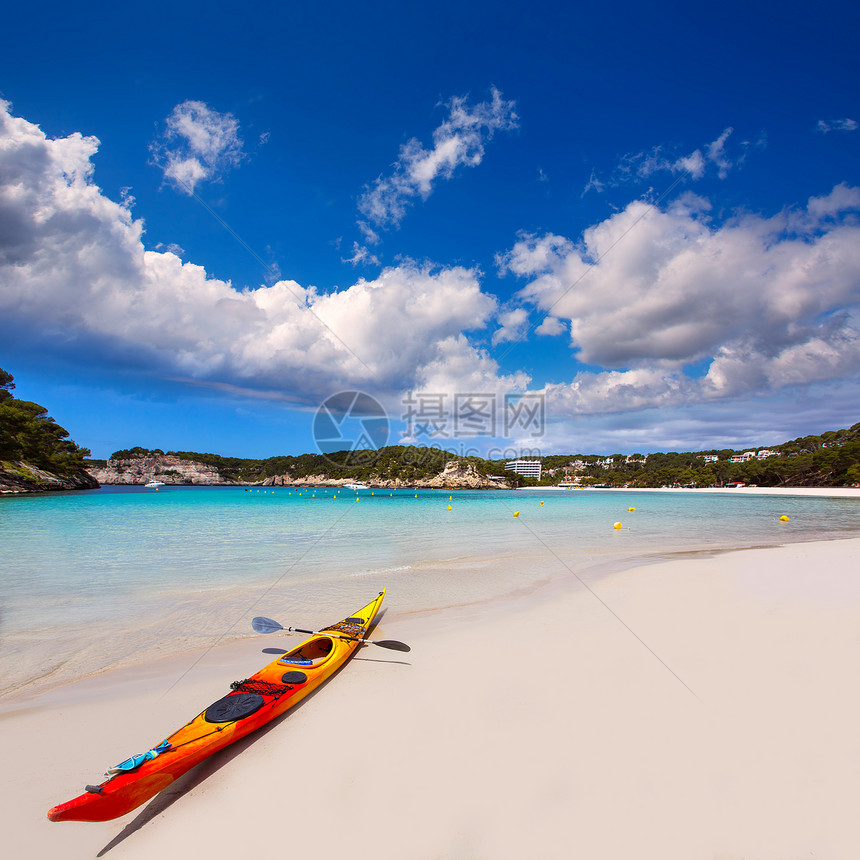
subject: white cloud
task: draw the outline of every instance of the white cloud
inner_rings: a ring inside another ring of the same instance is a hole
[[[200,181],[217,181],[229,170],[239,165],[244,156],[242,148],[243,142],[239,135],[239,122],[231,113],[219,113],[200,101],[187,100],[175,107],[165,122],[165,130],[162,136],[151,144],[150,150],[154,163],[162,169],[165,180],[190,195]]]
[[[526,310],[522,308],[516,308],[500,313],[497,318],[501,326],[493,333],[492,340],[492,344],[495,345],[502,342],[519,340],[525,332],[528,324],[528,314]]]
[[[279,391],[299,402],[314,403],[331,391],[357,384],[382,397],[416,386],[419,380],[495,375],[497,368],[492,359],[471,345],[464,332],[485,328],[497,310],[496,299],[482,291],[476,271],[460,267],[438,268],[406,262],[338,292],[327,293],[286,280],[253,289],[237,289],[169,251],[146,251],[142,243],[142,221],[134,220],[127,208],[108,199],[92,181],[92,161],[99,141],[77,135],[52,141],[28,121],[10,116],[5,103],[0,110],[0,327],[4,337],[39,341],[47,349],[72,346],[96,363],[121,362],[153,373],[265,392]]]
[[[601,193],[605,188],[605,183],[599,179],[594,169],[592,169],[589,179],[584,187],[580,196],[583,197],[592,189],[599,193]]]
[[[571,382],[547,387],[546,394],[563,414],[609,412],[696,402],[847,377],[860,373],[860,335],[854,315],[860,307],[860,189],[839,184],[828,195],[811,199],[803,210],[786,210],[771,218],[746,213],[718,226],[707,220],[707,200],[689,195],[665,211],[637,202],[585,232],[581,246],[557,235],[523,236],[507,256],[500,259],[501,269],[531,279],[518,298],[545,313],[570,322],[571,345],[580,361],[604,367],[604,372],[578,372]],[[710,366],[706,374],[687,374],[686,367],[703,362]]]
[[[454,97],[448,104],[448,117],[433,133],[433,147],[427,150],[415,137],[402,146],[392,174],[378,178],[365,188],[357,205],[363,217],[359,224],[368,242],[378,242],[378,230],[398,226],[416,196],[426,200],[438,179],[449,179],[460,166],[476,167],[483,160],[485,144],[500,130],[508,130],[517,127],[518,121],[513,102],[504,100],[500,92],[493,87],[490,100],[470,106],[465,97]]]
[[[855,379],[838,380],[774,392],[757,393],[725,399],[649,408],[627,412],[610,412],[590,414],[570,413],[566,420],[557,403],[549,401],[547,409],[555,418],[540,441],[541,450],[548,451],[602,453],[706,450],[727,447],[739,449],[765,444],[770,445],[808,434],[851,425],[857,419],[850,406],[860,401],[860,383]]]
[[[566,327],[563,321],[555,317],[548,315],[542,321],[535,329],[535,332],[540,335],[553,336],[560,335],[566,331]]]
[[[99,141],[76,134],[50,141],[36,125],[10,115],[7,104],[0,104],[0,337],[11,346],[26,344],[102,365],[121,364],[148,374],[309,406],[333,391],[360,386],[396,410],[404,391],[505,393],[525,390],[531,380],[524,372],[502,373],[495,358],[471,339],[498,319],[497,345],[522,335],[528,316],[545,318],[536,332],[553,336],[568,330],[575,356],[600,370],[553,361],[552,383],[544,387],[551,434],[539,445],[593,449],[602,439],[609,448],[630,449],[641,437],[668,448],[674,439],[707,438],[700,415],[750,417],[737,438],[765,426],[753,421],[754,403],[780,410],[779,429],[792,426],[791,400],[802,398],[804,421],[821,416],[822,429],[841,422],[832,401],[812,398],[816,391],[838,392],[843,411],[860,399],[860,188],[844,185],[770,218],[747,213],[716,224],[706,199],[688,192],[662,211],[637,201],[573,239],[557,235],[523,236],[498,265],[526,282],[513,303],[500,311],[498,299],[483,290],[477,269],[403,263],[331,294],[286,279],[254,289],[237,289],[170,251],[145,251],[142,222],[133,218],[129,206],[108,199],[94,183],[92,162]],[[640,430],[625,437],[623,427]]]
[[[716,140],[707,145],[706,150],[706,161],[713,164],[717,167],[719,179],[725,178],[733,165],[726,155],[725,146],[727,139],[733,133],[733,128],[727,128]]]
[[[356,241],[353,241],[353,253],[351,257],[347,258],[342,258],[344,262],[348,262],[355,266],[361,264],[380,265],[380,261],[378,257],[370,252],[370,250]]]
[[[737,156],[729,157],[726,144],[734,130],[729,126],[715,140],[686,155],[678,155],[665,146],[657,145],[650,150],[625,155],[608,177],[601,179],[593,168],[581,196],[593,189],[600,194],[608,187],[618,187],[627,183],[645,180],[658,173],[667,173],[675,175],[685,174],[695,180],[703,179],[710,168],[714,169],[720,179],[724,179],[732,168],[744,160],[748,143],[741,143],[741,151]]]
[[[815,130],[825,134],[834,131],[853,131],[857,129],[860,124],[856,120],[847,118],[828,121],[819,120]]]

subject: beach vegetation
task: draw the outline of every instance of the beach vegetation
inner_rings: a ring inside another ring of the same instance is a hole
[[[12,375],[0,368],[0,459],[6,463],[24,463],[58,476],[66,476],[75,474],[84,468],[84,462],[91,452],[79,446],[69,438],[69,433],[50,416],[46,408],[36,403],[16,398],[12,393],[15,387]],[[11,471],[8,465],[5,471]]]

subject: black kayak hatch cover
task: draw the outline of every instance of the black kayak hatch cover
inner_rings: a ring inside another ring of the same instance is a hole
[[[240,720],[249,716],[258,710],[265,702],[263,696],[253,693],[229,694],[208,707],[204,714],[205,720],[212,723],[222,723]]]
[[[295,670],[297,671],[289,671],[283,674],[281,678],[282,683],[287,684],[295,685],[304,683],[307,679],[307,675],[303,672]]]

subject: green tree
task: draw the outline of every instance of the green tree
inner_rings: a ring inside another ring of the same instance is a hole
[[[69,433],[49,416],[44,406],[15,398],[10,392],[15,388],[12,375],[0,368],[0,459],[10,461],[23,461],[50,472],[60,475],[71,474],[83,468],[85,457],[89,455],[89,450],[79,447],[69,439]]]

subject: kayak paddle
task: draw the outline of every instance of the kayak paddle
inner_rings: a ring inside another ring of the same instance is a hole
[[[394,640],[366,640],[334,633],[329,631],[314,631],[291,627],[286,627],[270,618],[259,616],[252,619],[252,627],[255,632],[264,634],[273,633],[278,631],[295,632],[311,635],[318,635],[329,636],[348,641],[354,641],[377,646],[403,652],[408,652],[412,649],[405,643]]]

